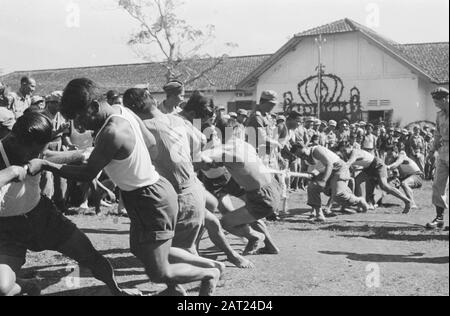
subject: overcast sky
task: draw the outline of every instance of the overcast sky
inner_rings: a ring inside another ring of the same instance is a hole
[[[401,43],[410,43],[444,41],[449,41],[449,0],[186,0],[181,13],[188,22],[196,26],[211,24],[216,25],[216,41],[208,53],[219,54],[225,50],[223,43],[232,42],[239,46],[232,51],[232,55],[262,54],[275,52],[294,34],[311,28],[347,17],[363,24],[367,24],[383,35]],[[130,34],[139,27],[125,12],[118,7],[115,0],[0,0],[0,68],[7,72],[18,70],[27,70],[129,63],[142,61],[126,43]],[[80,9],[79,27],[68,26],[68,10],[72,13],[70,4],[78,5]],[[379,10],[379,19],[375,17]]]

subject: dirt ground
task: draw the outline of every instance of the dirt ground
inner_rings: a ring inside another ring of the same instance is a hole
[[[424,229],[423,225],[434,217],[434,212],[431,204],[431,184],[416,192],[420,209],[409,215],[401,215],[402,205],[391,197],[384,201],[393,204],[388,208],[381,208],[367,214],[341,215],[322,225],[309,223],[305,194],[295,194],[290,197],[289,212],[281,222],[268,224],[281,250],[281,254],[277,256],[255,256],[250,258],[258,267],[253,270],[240,270],[227,263],[228,269],[217,291],[218,296],[298,296],[359,295],[382,296],[413,295],[449,295],[449,232],[431,232]],[[91,239],[96,247],[110,259],[117,273],[119,283],[124,287],[137,287],[149,294],[154,294],[164,289],[162,285],[150,284],[140,263],[129,252],[128,233],[129,219],[108,215],[101,216],[79,215],[71,218]],[[109,295],[108,290],[101,284],[91,278],[89,271],[82,271],[72,262],[52,251],[38,254],[29,254],[28,262],[23,271],[25,275],[37,275],[41,282],[44,295],[82,296]],[[226,258],[215,250],[206,235],[201,245],[202,255],[222,261]],[[228,236],[234,248],[242,252],[245,245],[245,240]],[[190,295],[195,295],[199,284],[187,285]]]

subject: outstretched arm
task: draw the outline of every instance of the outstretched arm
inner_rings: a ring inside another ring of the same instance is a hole
[[[0,188],[12,182],[18,181],[22,181],[25,179],[28,170],[27,167],[11,166],[7,168],[0,171]]]
[[[43,153],[43,158],[48,161],[59,164],[81,164],[87,162],[94,148],[92,148],[85,150],[60,152],[48,150]]]
[[[400,154],[400,155],[396,161],[392,164],[388,166],[388,168],[389,170],[396,169],[401,166],[404,162],[406,157],[406,155]]]
[[[82,182],[92,182],[102,170],[111,162],[122,147],[122,139],[111,129],[105,129],[103,133],[98,137],[97,145],[91,155],[86,165],[76,166],[55,163],[45,160],[34,160],[30,162],[29,167],[30,168],[29,173],[33,175],[38,173],[44,170],[49,171],[60,177]]]

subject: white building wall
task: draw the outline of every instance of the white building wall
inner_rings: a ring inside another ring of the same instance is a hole
[[[346,33],[327,36],[323,49],[322,62],[325,66],[325,72],[337,75],[342,78],[345,88],[341,100],[348,100],[351,88],[355,86],[360,89],[363,107],[363,111],[373,111],[394,110],[393,121],[404,125],[414,121],[424,120],[429,117],[429,107],[419,91],[419,76],[415,74],[407,67],[389,55],[385,51],[371,43],[361,33]],[[257,87],[257,95],[266,90],[274,90],[281,96],[286,92],[291,91],[296,102],[300,102],[297,89],[298,83],[310,76],[315,74],[318,61],[317,47],[313,38],[306,38],[297,47],[274,65],[260,77]],[[367,106],[371,100],[389,100],[392,105],[383,107],[377,106],[371,107]]]

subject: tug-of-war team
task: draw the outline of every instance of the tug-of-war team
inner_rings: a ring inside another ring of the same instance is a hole
[[[264,221],[280,221],[279,207],[289,191],[306,190],[311,211],[311,222],[326,222],[328,217],[336,216],[335,207],[365,212],[382,205],[382,198],[375,198],[377,190],[394,196],[403,202],[405,215],[417,208],[413,190],[420,188],[424,180],[434,180],[432,201],[437,211],[436,219],[426,225],[427,229],[444,229],[444,211],[448,209],[446,194],[449,172],[449,92],[441,87],[431,95],[439,111],[436,126],[417,125],[409,129],[396,128],[385,122],[324,121],[303,116],[295,110],[279,115],[271,114],[279,102],[274,91],[265,91],[254,111],[240,110],[233,114],[215,107],[213,101],[197,90],[186,102],[183,82],[172,80],[165,85],[166,100],[159,104],[145,87],[128,89],[122,96],[114,90],[105,94],[93,81],[83,78],[71,81],[64,90],[44,97],[35,96],[36,80],[24,76],[19,92],[14,93],[4,84],[0,84],[0,296],[39,295],[41,291],[37,280],[20,278],[21,267],[25,264],[27,251],[57,251],[91,270],[95,278],[105,283],[115,296],[141,296],[137,289],[121,289],[117,283],[112,266],[94,247],[86,235],[64,215],[71,215],[68,206],[87,208],[89,202],[99,214],[103,205],[119,202],[119,213],[130,218],[130,250],[142,263],[151,282],[168,285],[160,295],[179,296],[188,295],[182,285],[201,281],[200,296],[212,296],[226,267],[223,263],[201,257],[198,251],[199,243],[205,230],[215,246],[225,253],[230,262],[240,268],[255,268],[246,257],[252,255],[276,255],[280,252]],[[224,231],[249,241],[242,255],[230,246]],[[328,204],[322,202],[323,194],[329,196]]]

